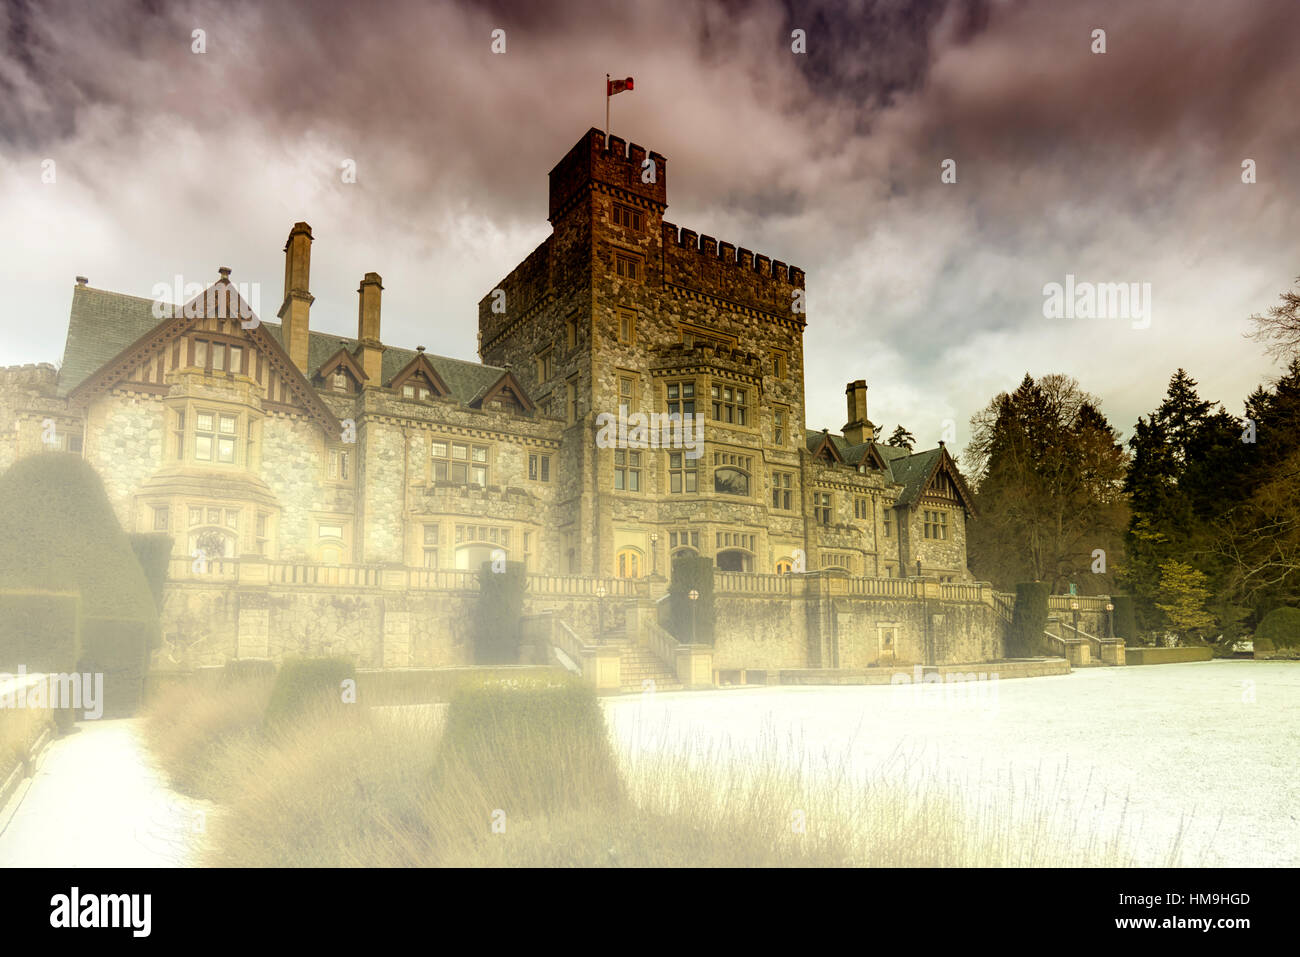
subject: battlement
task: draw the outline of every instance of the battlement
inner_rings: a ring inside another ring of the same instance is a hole
[[[607,149],[603,131],[592,127],[550,172],[549,219],[554,222],[557,212],[563,208],[592,181],[616,187],[659,206],[666,208],[666,158],[637,144],[628,144],[621,137],[610,135]],[[643,182],[644,164],[648,157],[654,162],[654,183]]]
[[[664,222],[662,239],[665,282],[729,300],[764,311],[794,318],[802,324],[805,320],[803,314],[794,312],[795,291],[804,289],[805,274],[803,269],[707,235],[701,236],[695,231]]]
[[[51,363],[28,363],[28,364],[0,367],[0,390],[12,391],[36,392],[42,394],[55,395],[58,372]]]

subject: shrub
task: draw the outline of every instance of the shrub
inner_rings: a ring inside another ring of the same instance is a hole
[[[678,640],[686,643],[713,644],[715,637],[714,571],[712,559],[704,556],[683,554],[674,557],[669,588],[669,611],[672,633]],[[696,590],[700,596],[693,603],[689,597],[690,590]]]
[[[503,570],[495,571],[491,562],[484,562],[479,573],[479,592],[473,608],[471,631],[476,664],[504,664],[518,662],[521,639],[520,622],[522,617],[524,592],[526,585],[525,566],[520,562],[505,562]]]
[[[151,622],[132,619],[87,617],[82,619],[82,652],[76,668],[79,673],[104,674],[103,693],[103,717],[120,717],[132,715],[143,702],[144,679],[147,668],[147,644]]]
[[[1023,657],[1035,654],[1041,649],[1048,616],[1048,600],[1051,586],[1046,582],[1017,583],[1013,618],[1008,638],[1008,657]]]
[[[268,728],[282,726],[299,718],[308,709],[320,708],[324,709],[343,708],[343,682],[355,679],[355,668],[350,660],[336,658],[289,658],[284,661],[277,675],[265,715],[265,722]]]
[[[165,585],[173,544],[171,536],[165,533],[134,533],[129,536],[130,544],[146,578],[157,609],[161,612]]]
[[[1122,639],[1129,644],[1135,644],[1137,640],[1137,630],[1135,604],[1132,596],[1122,595],[1112,596],[1111,600],[1114,607],[1113,616],[1114,636]]]
[[[498,808],[515,819],[550,814],[563,809],[609,807],[620,801],[621,785],[603,714],[593,687],[577,678],[558,675],[552,679],[529,678],[467,682],[453,693],[435,766],[435,780],[445,812],[455,806],[465,810],[452,816],[479,830]]]
[[[65,453],[43,453],[20,460],[0,476],[0,587],[80,591],[84,615],[95,617],[156,621],[157,610],[148,582],[126,534],[122,531],[101,481],[93,468],[79,457]]]
[[[29,673],[41,672],[69,674],[75,670],[81,655],[81,633],[80,598],[76,592],[46,592],[34,590],[0,590],[0,673],[16,673],[21,665]],[[51,708],[59,731],[69,731],[77,717],[73,708]]]
[[[229,785],[229,770],[216,759],[237,742],[253,747],[262,743],[262,726],[271,690],[271,682],[267,680],[249,680],[225,686],[189,680],[173,682],[159,690],[144,709],[144,735],[174,787],[187,794],[214,799]]]
[[[1254,634],[1254,647],[1256,651],[1265,652],[1288,648],[1300,648],[1300,608],[1284,607],[1273,608],[1261,621]]]

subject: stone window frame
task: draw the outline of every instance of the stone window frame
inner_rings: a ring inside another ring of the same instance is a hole
[[[643,281],[645,274],[645,259],[641,254],[615,247],[612,254],[611,270],[617,278],[635,282]]]
[[[634,371],[621,368],[615,368],[616,405],[620,407],[626,405],[628,414],[639,411],[640,401],[640,376]],[[631,386],[628,392],[623,389],[625,385]]]
[[[833,524],[832,520],[834,516],[834,501],[831,492],[821,491],[813,491],[814,516],[818,524],[825,526]]]
[[[772,508],[783,511],[794,511],[793,493],[794,489],[794,473],[789,471],[775,470],[771,472]]]
[[[893,537],[894,517],[894,510],[892,506],[887,506],[883,509],[882,520],[882,537],[888,539]]]
[[[642,231],[644,220],[644,215],[642,211],[633,207],[614,201],[612,205],[610,220],[613,225],[636,231]]]
[[[949,540],[948,511],[937,510],[924,510],[923,521],[923,535],[926,540],[941,541]]]
[[[536,352],[537,374],[539,384],[549,381],[554,375],[555,368],[554,361],[554,349],[551,345]]]
[[[700,393],[698,379],[694,377],[674,377],[664,381],[664,409],[669,414],[682,416],[684,422],[685,416],[695,414]],[[690,396],[686,396],[686,386],[690,391]],[[690,407],[688,412],[686,406]]]
[[[751,412],[753,408],[751,398],[756,398],[755,391],[749,384],[740,385],[719,377],[711,377],[709,384],[709,404],[708,408],[710,421],[716,422],[729,428],[753,429]],[[728,391],[732,393],[732,399],[725,398]],[[744,398],[738,398],[742,394]]]
[[[330,485],[346,487],[351,487],[355,486],[356,471],[354,458],[351,454],[356,446],[346,443],[326,443],[325,481]]]
[[[785,380],[788,376],[789,362],[788,353],[784,350],[777,349],[771,351],[772,365],[772,377],[779,380]]]
[[[616,340],[621,344],[632,345],[636,344],[638,314],[636,310],[626,307],[615,307],[616,331]]]
[[[854,496],[854,516],[856,520],[869,520],[871,517],[871,511],[870,500],[868,496]]]
[[[170,508],[167,504],[151,506],[152,518],[152,531],[166,531],[169,529],[170,517]]]
[[[430,437],[428,450],[429,470],[427,474],[433,486],[472,486],[487,487],[491,482],[494,455],[492,443],[457,436],[435,433]],[[456,479],[457,467],[464,464],[464,480]],[[483,474],[481,483],[473,480],[474,472],[481,469]],[[463,458],[454,454],[457,447],[463,447],[467,452]],[[438,465],[444,466],[442,478],[438,476]],[[440,454],[436,451],[440,445],[444,451]],[[483,454],[481,458],[475,458],[480,450]]]
[[[699,457],[693,458],[686,454],[684,450],[670,450],[665,453],[667,461],[668,489],[669,494],[697,494],[699,490]]]
[[[645,556],[643,550],[635,546],[626,545],[619,548],[616,554],[615,577],[622,579],[636,579],[644,576],[640,573],[645,565]],[[631,571],[635,574],[626,574]]]
[[[753,469],[753,456],[724,450],[714,450],[712,463],[713,493],[743,499],[752,499],[755,491],[755,484]],[[718,472],[734,472],[743,476],[745,487],[744,492],[731,492],[718,488]]]
[[[566,349],[572,351],[577,348],[578,340],[578,333],[577,314],[575,313],[566,318],[565,323],[565,333]]]
[[[854,562],[856,557],[853,553],[823,550],[820,555],[820,562],[822,570],[830,568],[842,569],[851,576],[854,570]]]
[[[773,408],[773,444],[780,447],[789,445],[791,408],[787,405],[777,403]]]
[[[441,542],[441,523],[435,522],[421,522],[420,545],[420,554],[422,567],[428,569],[436,569],[440,567],[439,563]]]
[[[644,463],[641,449],[621,449],[615,448],[613,458],[613,477],[612,486],[615,491],[629,493],[640,493],[645,491],[643,479]]]
[[[551,453],[532,452],[528,454],[528,477],[530,481],[545,483],[551,482]]]
[[[579,418],[578,411],[579,392],[578,378],[576,374],[566,381],[565,408],[565,417],[569,425],[576,424]]]

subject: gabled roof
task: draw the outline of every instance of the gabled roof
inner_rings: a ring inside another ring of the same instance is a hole
[[[368,377],[361,366],[350,352],[345,348],[341,347],[333,356],[320,366],[315,375],[323,380],[341,366],[349,372],[358,383],[366,381]]]
[[[823,444],[828,443],[842,462],[850,466],[866,465],[871,468],[883,468],[892,483],[904,486],[895,504],[912,508],[919,500],[937,472],[942,468],[948,472],[966,509],[974,514],[973,498],[954,461],[943,446],[919,452],[911,452],[907,449],[874,442],[851,445],[840,434],[806,430],[804,443],[811,453],[816,454]]]
[[[825,451],[833,460],[841,464],[846,464],[843,454],[832,436],[828,433],[806,432],[806,446],[808,450],[814,457],[818,457]]]
[[[168,315],[161,320],[153,315],[154,300],[80,285],[74,287],[66,342],[57,382],[58,395],[65,397],[101,368],[167,320],[175,307],[168,305]],[[425,357],[447,387],[451,396],[464,404],[501,379],[504,369],[464,360],[424,353]],[[359,340],[311,330],[308,345],[308,373],[315,376],[342,348],[354,355]],[[388,385],[419,353],[415,351],[386,345],[382,362],[382,385]],[[283,350],[283,333],[280,323],[261,320],[260,327]]]
[[[393,388],[399,388],[412,378],[418,375],[423,376],[430,384],[436,394],[440,397],[444,397],[452,395],[450,389],[427,357],[423,351],[417,351],[416,356],[394,375],[387,383]]]
[[[158,311],[171,313],[170,317],[159,319],[154,318],[154,300],[141,300],[154,326],[109,357],[62,394],[76,401],[98,389],[111,387],[153,351],[181,336],[213,310],[213,315],[222,318],[253,315],[255,324],[243,328],[250,342],[260,348],[273,368],[313,419],[328,432],[337,432],[341,426],[336,417],[293,363],[276,338],[272,337],[228,279],[223,277],[205,288],[181,307],[159,306]]]
[[[513,395],[520,406],[528,413],[535,411],[536,406],[511,371],[506,370],[495,383],[484,389],[469,401],[469,406],[473,408],[481,408],[483,404],[495,398],[505,392],[509,392]]]

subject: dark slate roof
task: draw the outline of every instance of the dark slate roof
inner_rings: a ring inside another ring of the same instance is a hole
[[[58,395],[65,396],[102,366],[162,322],[152,314],[154,300],[115,293],[78,284],[74,290],[65,349],[58,377]]]
[[[935,463],[942,454],[942,448],[937,448],[920,452],[910,452],[906,449],[874,442],[851,445],[839,434],[806,429],[805,440],[807,449],[811,452],[819,446],[824,435],[829,438],[848,465],[859,465],[867,455],[867,450],[873,447],[885,462],[892,482],[904,486],[897,501],[897,505],[912,505],[924,490],[924,483]]]
[[[105,364],[156,327],[162,320],[155,318],[152,311],[154,300],[77,285],[74,291],[67,338],[58,380],[58,394],[65,396]],[[501,378],[504,369],[453,358],[424,353],[456,399],[466,404]],[[358,340],[312,330],[309,336],[308,366],[312,375],[342,347],[354,353]],[[416,357],[417,351],[387,346],[383,357],[382,376],[384,385]],[[283,346],[282,330],[280,323],[262,321],[268,332]]]

